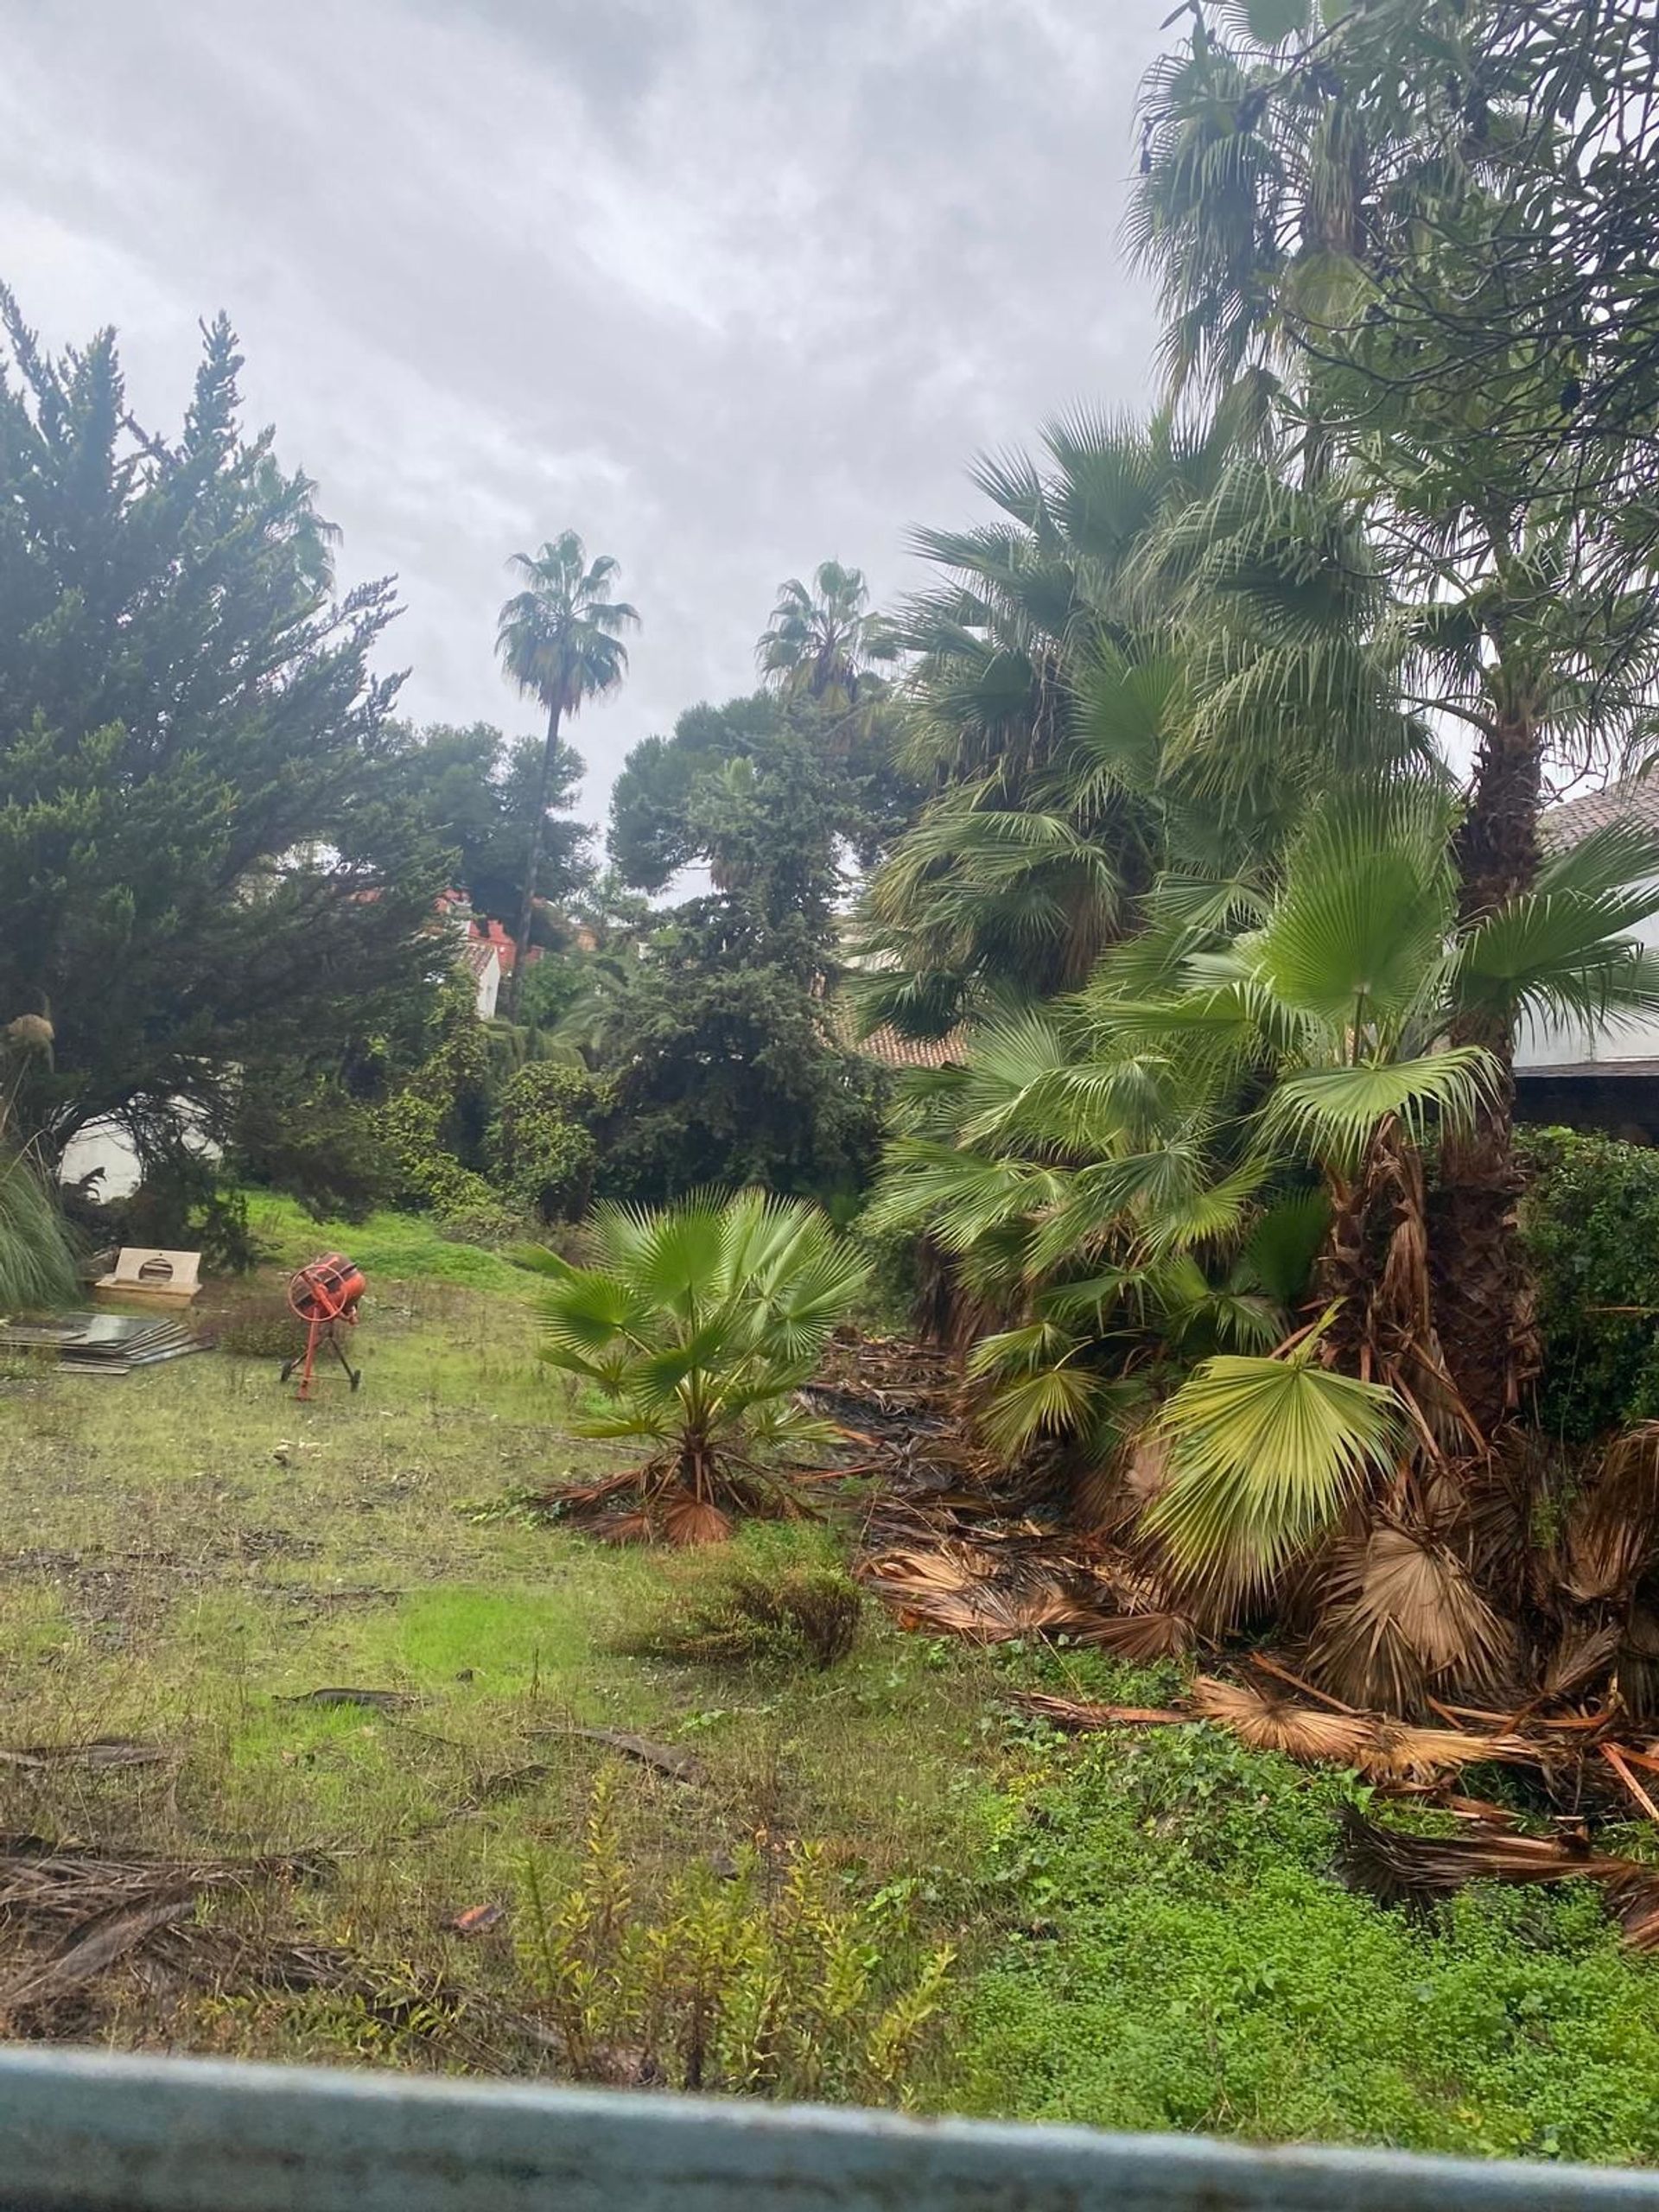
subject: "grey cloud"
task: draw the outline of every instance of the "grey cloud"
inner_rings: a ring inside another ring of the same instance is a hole
[[[829,555],[862,563],[885,595],[916,581],[904,549],[910,525],[973,512],[963,467],[978,447],[1020,441],[1066,404],[1144,404],[1150,385],[1151,310],[1117,256],[1135,80],[1157,48],[1166,0],[125,0],[118,9],[0,0],[10,66],[0,87],[0,268],[51,343],[118,322],[139,410],[163,421],[181,405],[200,315],[226,306],[244,337],[250,414],[277,423],[281,452],[318,480],[351,576],[397,571],[408,608],[393,641],[412,713],[528,723],[492,665],[491,642],[507,555],[569,524],[618,557],[645,620],[627,690],[579,725],[594,811],[627,746],[695,699],[743,687],[777,581]]]

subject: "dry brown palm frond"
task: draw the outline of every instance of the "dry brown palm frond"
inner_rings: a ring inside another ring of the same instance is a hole
[[[1008,1701],[1019,1710],[1048,1721],[1053,1727],[1081,1732],[1122,1726],[1190,1725],[1196,1716],[1192,1713],[1172,1708],[1136,1707],[1071,1699],[1044,1693],[1025,1692],[1013,1694]]]
[[[1147,1611],[1103,1616],[1086,1636],[1078,1639],[1137,1664],[1148,1664],[1157,1660],[1184,1656],[1192,1649],[1195,1639],[1194,1624],[1184,1615],[1171,1611]]]
[[[1640,1722],[1650,1722],[1659,1718],[1659,1616],[1646,1605],[1633,1604],[1620,1637],[1614,1667],[1613,1680],[1619,1700],[1629,1716]]]
[[[1436,1688],[1486,1694],[1502,1686],[1515,1670],[1515,1632],[1498,1618],[1452,1551],[1403,1528],[1383,1523],[1358,1545],[1338,1548],[1327,1571],[1325,1610],[1309,1649],[1309,1669],[1316,1679],[1353,1704],[1411,1716],[1423,1712],[1428,1693]]]
[[[1659,1951],[1659,1881],[1648,1868],[1611,1878],[1608,1885],[1609,1901],[1621,1925],[1624,1942],[1631,1949],[1647,1954]]]
[[[1570,1698],[1604,1677],[1613,1662],[1621,1641],[1621,1630],[1618,1624],[1578,1624],[1565,1630],[1544,1670],[1541,1683],[1541,1696],[1546,1702]]]
[[[1104,1575],[1096,1566],[1085,1567],[1066,1551],[1020,1534],[976,1543],[950,1540],[931,1547],[897,1547],[862,1562],[858,1571],[907,1627],[995,1643],[1027,1637],[1060,1637],[1141,1660],[1179,1655],[1192,1647],[1192,1624],[1182,1616],[1139,1602],[1147,1589],[1130,1572]]]
[[[577,1516],[638,1488],[640,1478],[637,1469],[628,1468],[607,1477],[583,1483],[564,1484],[543,1492],[533,1502],[543,1510]]]
[[[1526,1603],[1538,1551],[1534,1536],[1534,1512],[1548,1475],[1545,1459],[1537,1440],[1519,1430],[1506,1431],[1492,1452],[1459,1463],[1451,1473],[1457,1490],[1458,1548],[1480,1587],[1505,1611],[1518,1612]]]
[[[1163,1431],[1149,1427],[1130,1440],[1120,1459],[1124,1486],[1138,1514],[1152,1504],[1167,1486],[1172,1478],[1170,1439]]]
[[[1649,1422],[1618,1439],[1607,1449],[1595,1479],[1578,1500],[1569,1516],[1560,1550],[1560,1574],[1568,1594],[1583,1603],[1627,1599],[1654,1557],[1659,1540],[1659,1423]]]
[[[1262,1687],[1201,1676],[1194,1683],[1191,1700],[1196,1714],[1229,1730],[1251,1748],[1274,1751],[1305,1763],[1329,1763],[1349,1768],[1357,1765],[1372,1737],[1371,1726],[1365,1717],[1323,1711]]]
[[[652,1542],[656,1533],[650,1516],[643,1509],[629,1512],[613,1512],[591,1517],[572,1516],[573,1520],[588,1533],[602,1541],[618,1545]]]
[[[667,1492],[658,1502],[658,1517],[663,1539],[676,1548],[691,1548],[727,1541],[731,1537],[734,1525],[729,1516],[715,1504],[686,1491]]]
[[[1421,1726],[1382,1720],[1375,1725],[1373,1743],[1358,1761],[1359,1770],[1370,1780],[1433,1783],[1444,1780],[1469,1764],[1486,1763],[1542,1766],[1548,1763],[1547,1752],[1532,1740],[1516,1734],[1482,1734],[1454,1729]]]
[[[1594,1852],[1586,1840],[1560,1836],[1538,1838],[1491,1829],[1444,1837],[1428,1837],[1395,1830],[1370,1821],[1356,1807],[1348,1806],[1341,1815],[1340,1864],[1347,1880],[1384,1903],[1421,1906],[1435,1897],[1450,1894],[1474,1879],[1491,1879],[1510,1884],[1551,1884],[1581,1877],[1606,1881],[1652,1873],[1637,1862]]]
[[[1128,1486],[1122,1465],[1116,1459],[1109,1459],[1073,1477],[1071,1488],[1071,1516],[1076,1526],[1084,1532],[1116,1535],[1131,1522],[1139,1507]]]

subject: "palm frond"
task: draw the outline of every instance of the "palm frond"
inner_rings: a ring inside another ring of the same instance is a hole
[[[1464,1130],[1472,1124],[1483,1100],[1492,1096],[1497,1072],[1493,1058],[1482,1046],[1449,1046],[1413,1058],[1316,1068],[1287,1077],[1275,1087],[1266,1113],[1268,1132],[1320,1158],[1347,1163],[1357,1159],[1373,1132],[1387,1120],[1399,1120],[1416,1145],[1427,1142],[1432,1128]]]
[[[1169,1447],[1173,1478],[1147,1514],[1147,1528],[1162,1537],[1179,1567],[1198,1582],[1243,1591],[1264,1587],[1286,1564],[1326,1531],[1372,1474],[1389,1467],[1402,1429],[1402,1408],[1391,1391],[1328,1370],[1319,1363],[1317,1332],[1281,1358],[1224,1355],[1204,1363],[1168,1401],[1159,1419]]]

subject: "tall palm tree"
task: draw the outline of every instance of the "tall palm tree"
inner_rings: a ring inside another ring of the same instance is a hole
[[[916,656],[908,685],[914,766],[937,781],[938,794],[870,886],[864,906],[869,962],[859,987],[871,1020],[937,1035],[976,1007],[1078,988],[1103,948],[1136,923],[1135,901],[1172,856],[1222,880],[1272,855],[1311,792],[1421,745],[1401,714],[1378,641],[1389,601],[1363,536],[1329,494],[1285,482],[1281,456],[1264,448],[1258,409],[1247,389],[1206,425],[1160,416],[1143,425],[1083,414],[1049,425],[1040,454],[983,460],[974,478],[999,511],[987,524],[915,539],[942,578],[906,609],[904,638]]]
[[[1589,367],[1562,353],[1562,323],[1534,304],[1533,270],[1559,263],[1560,195],[1510,189],[1517,149],[1532,179],[1578,180],[1584,80],[1511,52],[1521,12],[1481,0],[1319,11],[1299,0],[1250,0],[1195,27],[1147,79],[1141,182],[1130,220],[1131,242],[1162,282],[1169,365],[1176,385],[1221,393],[1246,369],[1282,383],[1309,473],[1379,518],[1412,652],[1403,665],[1408,696],[1473,734],[1476,756],[1458,857],[1462,918],[1471,922],[1533,885],[1541,862],[1538,826],[1551,756],[1579,768],[1644,733],[1659,652],[1659,591],[1649,534],[1631,522],[1632,439],[1570,440],[1570,392]],[[1473,1011],[1459,1016],[1460,1037],[1491,1054],[1499,1071],[1469,1130],[1444,1157],[1433,1227],[1448,1357],[1465,1401],[1488,1430],[1516,1408],[1536,1358],[1516,1211],[1509,1031],[1501,1019]],[[1574,9],[1573,48],[1595,12]]]
[[[558,759],[562,723],[588,700],[617,690],[626,673],[627,652],[620,634],[640,620],[634,607],[609,595],[620,566],[610,555],[598,555],[589,563],[580,536],[568,530],[533,556],[516,553],[509,564],[525,586],[503,606],[499,620],[497,646],[505,671],[524,693],[537,699],[548,714],[546,737],[537,783],[524,885],[515,937],[516,957],[508,990],[507,1014],[517,1017],[533,923],[537,880],[545,838],[547,804]]]
[[[757,647],[757,663],[763,676],[779,689],[850,709],[870,690],[875,668],[895,661],[899,649],[895,633],[882,618],[870,611],[868,589],[862,570],[830,560],[816,568],[810,586],[794,577],[781,584],[772,619]]]

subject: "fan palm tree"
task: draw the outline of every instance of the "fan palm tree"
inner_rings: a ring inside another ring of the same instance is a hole
[[[1103,947],[1136,924],[1136,901],[1172,860],[1222,879],[1271,860],[1310,793],[1421,750],[1425,740],[1400,713],[1387,634],[1389,597],[1363,534],[1332,498],[1286,483],[1248,391],[1203,428],[1159,416],[1145,426],[1083,415],[1050,424],[1039,460],[1006,455],[979,463],[975,477],[1000,518],[970,531],[921,533],[915,543],[944,577],[906,609],[905,639],[916,655],[909,686],[915,766],[943,786],[868,888],[863,912],[866,1019],[939,1035],[968,1013],[1079,987]]]
[[[504,671],[522,692],[539,701],[547,714],[546,735],[536,790],[522,898],[515,935],[516,957],[508,988],[507,1016],[516,1019],[533,925],[537,880],[546,830],[546,808],[559,758],[561,724],[588,700],[617,690],[626,676],[628,655],[620,634],[639,623],[637,610],[609,595],[620,566],[608,554],[588,561],[580,536],[567,531],[535,555],[514,554],[510,565],[525,586],[502,607],[496,644]]]
[[[1501,1619],[1491,1551],[1501,1522],[1510,1558],[1525,1554],[1528,1500],[1515,1489],[1507,1522],[1494,1501],[1487,1445],[1443,1354],[1426,1231],[1425,1160],[1467,1130],[1503,1070],[1482,1046],[1451,1041],[1463,1016],[1540,1011],[1601,1021],[1659,1007],[1659,963],[1630,932],[1659,909],[1659,851],[1635,832],[1613,830],[1551,860],[1536,887],[1471,924],[1459,922],[1453,849],[1457,810],[1443,782],[1419,778],[1317,807],[1268,888],[1166,887],[1160,931],[1108,955],[1085,993],[1039,1022],[993,1033],[966,1073],[914,1107],[920,1129],[894,1147],[882,1204],[887,1217],[925,1225],[1007,1300],[1010,1324],[976,1346],[970,1364],[990,1385],[989,1433],[1010,1449],[1045,1434],[1071,1439],[1093,1465],[1145,1415],[1126,1388],[1163,1347],[1218,1345],[1163,1406],[1152,1433],[1160,1473],[1133,1515],[1185,1602],[1221,1619],[1243,1605],[1287,1605],[1292,1569],[1318,1557],[1312,1667],[1345,1696],[1408,1706],[1436,1685],[1476,1688],[1514,1641]],[[944,1104],[954,1136],[925,1125]],[[1293,1312],[1312,1287],[1312,1327]]]
[[[763,677],[786,693],[799,694],[845,709],[852,709],[870,691],[875,670],[898,658],[899,644],[889,624],[869,610],[868,584],[861,570],[828,560],[815,569],[810,585],[793,577],[782,583],[769,626],[757,645],[757,662]]]
[[[641,1470],[571,1496],[576,1509],[602,1507],[601,1529],[613,1537],[663,1535],[679,1544],[715,1541],[728,1535],[734,1510],[790,1510],[794,1503],[777,1455],[832,1440],[839,1432],[806,1412],[796,1398],[862,1287],[867,1268],[815,1205],[750,1190],[733,1197],[699,1192],[653,1213],[605,1204],[591,1217],[592,1263],[577,1268],[543,1250],[522,1256],[552,1281],[543,1304],[544,1359],[588,1385],[607,1410],[583,1423],[583,1433],[639,1440],[651,1453]],[[634,1510],[619,1517],[616,1501],[624,1491],[634,1492]]]

